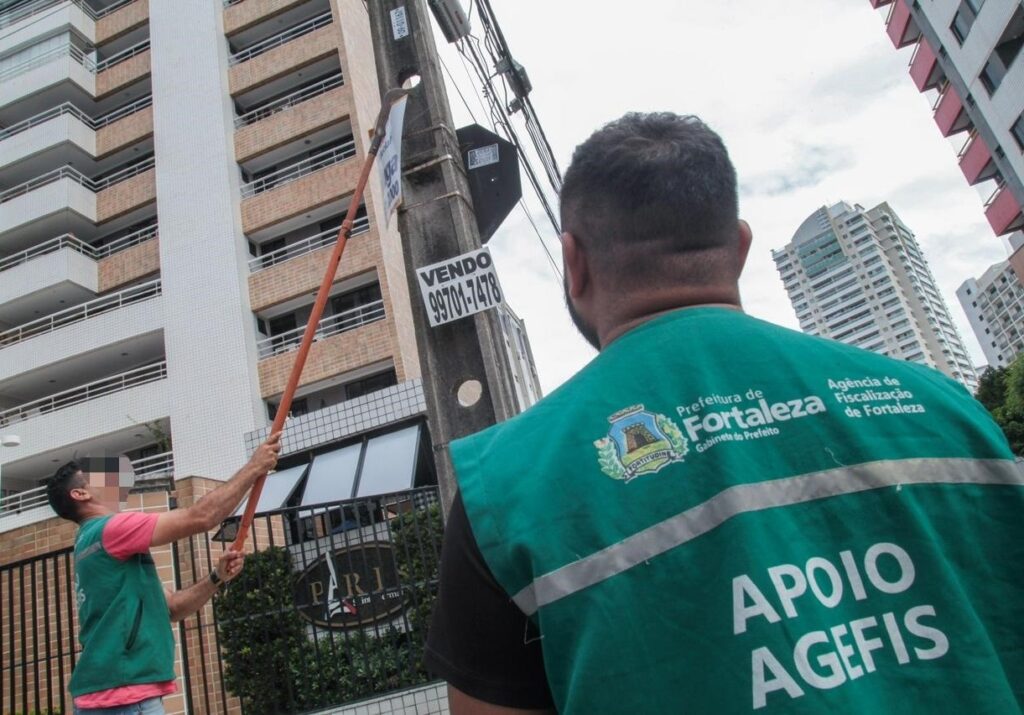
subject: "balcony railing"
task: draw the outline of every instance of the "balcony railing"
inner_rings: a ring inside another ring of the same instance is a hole
[[[155,298],[163,293],[160,279],[141,284],[113,294],[99,298],[24,324],[0,333],[0,350],[40,335],[51,333],[62,328],[123,307]]]
[[[4,427],[86,402],[104,396],[117,393],[167,377],[166,362],[163,361],[93,382],[5,410],[0,412],[0,426]]]
[[[331,11],[325,12],[306,21],[239,51],[230,56],[229,64],[233,65],[247,61],[299,37],[331,24],[332,20]]]
[[[136,0],[120,0],[98,10],[93,8],[81,0],[37,0],[33,2],[24,4],[5,12],[0,13],[0,29],[13,24],[18,21],[32,16],[52,7],[67,2],[78,7],[93,20],[97,20]]]
[[[49,505],[46,494],[46,485],[38,487],[0,497],[0,514],[10,514],[22,512]],[[136,481],[143,481],[173,474],[174,465],[172,451],[160,454],[142,458],[132,461],[133,470]]]
[[[270,173],[242,186],[241,192],[242,198],[248,198],[285,184],[289,183],[317,171],[355,156],[356,152],[354,140],[350,140],[341,145],[316,153],[305,159]],[[4,200],[0,194],[0,203]]]
[[[249,264],[250,272],[255,273],[300,256],[310,253],[323,247],[334,244],[338,236],[339,228],[332,228],[276,250],[250,259]],[[352,237],[367,232],[369,228],[369,216],[358,217],[354,222],[350,235]],[[2,263],[0,263],[0,270],[2,270]]]
[[[132,465],[136,481],[152,479],[159,477],[172,475],[174,467],[173,456],[173,452],[169,451],[163,453],[142,458],[132,461]]]
[[[105,59],[95,63],[93,71],[97,73],[101,72],[142,53],[149,50],[151,41],[147,38],[138,43]]]
[[[157,237],[158,230],[156,225],[151,225],[122,237],[100,247],[94,247],[82,241],[71,234],[64,234],[33,247],[7,257],[0,260],[0,272],[14,268],[35,258],[67,248],[78,252],[96,261]]]
[[[120,182],[149,170],[155,165],[153,156],[95,180],[89,178],[70,166],[63,166],[0,193],[0,203],[4,203],[48,184],[67,178],[94,192],[100,191]]]
[[[82,49],[73,44],[60,45],[29,59],[0,71],[0,81],[4,81],[40,66],[48,63],[56,58],[67,56],[77,62],[85,69],[91,73],[95,74],[122,62],[149,49],[149,38],[139,43],[113,55],[103,60],[97,61],[88,56]]]
[[[90,117],[72,103],[66,102],[4,129],[0,131],[0,141],[20,133],[58,117],[65,115],[73,116],[93,130],[97,130],[113,122],[147,107],[152,104],[152,95],[147,95],[138,100],[102,116],[96,119]]]
[[[240,128],[254,123],[297,105],[307,100],[325,93],[344,84],[344,79],[341,73],[339,73],[254,109],[235,118],[235,128]]]
[[[316,341],[378,321],[385,317],[384,305],[381,299],[338,314],[326,317],[319,321],[314,337]],[[257,341],[258,356],[262,359],[287,352],[298,347],[305,330],[305,326],[289,331]]]

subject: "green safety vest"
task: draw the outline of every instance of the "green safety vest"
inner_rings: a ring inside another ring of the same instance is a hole
[[[558,711],[566,714],[643,713],[1021,713],[1024,692],[1024,480],[998,427],[961,386],[931,369],[786,330],[728,309],[696,308],[666,313],[617,339],[570,381],[525,413],[451,446],[457,477],[474,536],[495,578],[539,628],[548,679]]]
[[[81,524],[75,539],[75,588],[78,607],[79,635],[82,651],[71,678],[69,691],[76,696],[122,686],[166,682],[174,679],[174,644],[166,598],[152,558],[148,553],[135,555],[122,562],[109,555],[102,546],[102,531],[111,516],[87,520]]]

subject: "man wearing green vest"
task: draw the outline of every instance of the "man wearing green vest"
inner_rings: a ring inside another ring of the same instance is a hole
[[[738,216],[735,172],[721,139],[697,118],[666,114],[630,114],[604,127],[577,148],[561,189],[562,249],[568,311],[600,355],[530,411],[450,446],[459,488],[446,528],[439,595],[427,649],[428,666],[447,681],[454,715],[551,712],[578,715],[677,713],[808,713],[853,714],[1022,713],[1024,693],[1024,480],[998,427],[962,387],[933,370],[774,326],[743,314],[737,284],[751,241],[751,230]],[[819,277],[860,269],[853,255]]]
[[[171,621],[179,621],[201,608],[223,583],[232,579],[242,570],[243,554],[231,550],[223,553],[210,577],[176,593],[164,588],[148,549],[213,529],[232,513],[258,476],[273,470],[280,447],[280,432],[260,446],[247,464],[232,478],[189,507],[161,513],[118,513],[119,505],[128,497],[117,460],[96,459],[63,465],[47,483],[48,502],[57,514],[80,525],[75,540],[75,591],[78,608],[79,640],[83,646],[69,684],[76,715],[162,715],[162,697],[175,692],[174,649]]]

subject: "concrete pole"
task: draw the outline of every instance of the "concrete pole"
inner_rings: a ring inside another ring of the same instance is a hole
[[[420,84],[408,99],[403,136],[403,204],[398,213],[430,425],[442,499],[446,513],[454,494],[455,486],[448,446],[450,442],[506,419],[517,413],[512,380],[504,350],[499,313],[494,309],[435,328],[430,328],[416,276],[416,269],[481,247],[480,239],[430,23],[431,16],[423,0],[369,0],[368,9],[381,94],[400,85],[410,74],[419,74]],[[458,398],[460,387],[474,379],[484,387],[477,403],[463,407]],[[404,8],[405,34],[392,23],[392,11]]]

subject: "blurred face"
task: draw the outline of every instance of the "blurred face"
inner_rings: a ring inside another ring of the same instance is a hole
[[[132,485],[133,473],[122,469],[121,460],[114,458],[96,458],[83,460],[81,476],[84,482],[84,487],[93,499],[112,511],[118,511],[121,504],[127,501],[129,491]]]

